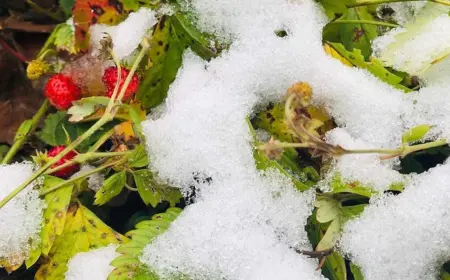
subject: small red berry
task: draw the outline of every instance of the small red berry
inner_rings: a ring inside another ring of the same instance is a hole
[[[66,179],[67,178],[71,176],[80,170],[80,165],[78,164],[73,164],[56,171],[52,173],[52,175],[58,177]],[[55,168],[63,164],[68,161],[72,160],[77,154],[74,151],[70,151],[58,161],[54,164],[53,163],[52,168]],[[56,146],[49,150],[47,154],[48,158],[52,158],[56,156],[67,147],[63,146]]]
[[[106,92],[106,96],[111,97],[114,91],[117,81],[117,74],[118,68],[113,66],[114,67],[109,67],[105,70],[103,75],[102,80],[107,90]],[[138,75],[134,73],[130,82],[124,94],[123,100],[130,99],[138,89],[140,81]],[[119,94],[122,87],[130,71],[121,67],[121,78],[120,87],[118,93]]]
[[[45,95],[53,106],[60,110],[65,110],[71,107],[73,101],[75,101],[81,98],[81,91],[79,87],[73,82],[71,78],[62,74],[56,74],[49,79],[44,89]]]

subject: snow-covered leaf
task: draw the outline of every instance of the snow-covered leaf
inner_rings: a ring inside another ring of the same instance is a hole
[[[178,216],[183,211],[179,208],[169,208],[166,212],[154,215],[151,220],[142,221],[136,225],[136,229],[131,231],[126,234],[131,240],[127,243],[120,246],[116,251],[122,254],[110,263],[112,266],[116,267],[109,275],[108,280],[137,279],[160,279],[152,273],[140,262],[139,258],[144,247],[156,237],[168,229],[170,225]]]
[[[67,269],[67,263],[74,255],[80,252],[86,252],[92,249],[106,246],[110,244],[120,244],[126,242],[128,239],[113,230],[105,224],[89,210],[78,202],[72,202],[68,208],[65,226],[61,235],[57,236],[49,253],[49,259],[38,270],[35,277],[36,280],[57,280],[64,279],[64,275]]]
[[[371,57],[370,61],[366,61],[362,54],[360,49],[353,49],[352,51],[348,51],[342,44],[329,42],[327,44],[329,45],[347,61],[353,65],[359,68],[365,69],[372,73],[375,76],[385,82],[395,87],[403,90],[406,92],[412,91],[411,90],[399,84],[404,79],[400,77],[389,71],[384,67],[380,61],[375,58]]]
[[[159,184],[155,179],[153,174],[149,170],[145,169],[142,169],[137,171],[133,172],[134,180],[139,193],[141,197],[145,204],[149,204],[155,207],[162,201],[168,201],[171,206],[175,206],[175,204],[179,202],[182,197],[180,190],[166,185]]]

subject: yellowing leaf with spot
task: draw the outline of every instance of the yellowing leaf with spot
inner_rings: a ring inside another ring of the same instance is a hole
[[[112,243],[119,244],[129,241],[128,239],[113,230],[105,224],[89,210],[78,202],[72,202],[67,212],[66,222],[62,234],[57,237],[49,253],[47,262],[40,267],[35,276],[35,280],[57,280],[64,279],[64,275],[67,270],[67,263],[75,254],[106,246]]]
[[[57,236],[62,234],[66,218],[66,213],[70,202],[73,186],[74,185],[68,185],[46,195],[44,199],[47,206],[43,216],[44,221],[42,230],[41,231],[41,250],[44,255],[48,254]],[[65,181],[59,178],[51,176],[46,176],[44,183],[44,189]]]
[[[114,131],[116,136],[120,136],[124,138],[122,139],[125,141],[135,138],[135,134],[132,123],[131,121],[126,121],[114,127]]]

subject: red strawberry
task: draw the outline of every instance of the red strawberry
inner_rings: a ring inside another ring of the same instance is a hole
[[[53,106],[60,110],[65,110],[71,107],[73,101],[75,101],[81,98],[81,91],[79,87],[73,82],[71,78],[62,74],[56,74],[49,79],[44,89],[45,95]]]
[[[71,176],[80,170],[80,165],[78,164],[73,164],[56,171],[51,174],[51,175],[65,179]],[[74,151],[70,151],[58,161],[54,164],[53,163],[52,168],[55,168],[63,164],[68,161],[72,160],[77,154]],[[63,146],[57,146],[50,149],[50,150],[47,154],[48,158],[52,158],[56,156],[67,147]]]
[[[108,67],[104,72],[103,77],[102,75],[102,80],[105,85],[107,89],[106,94],[109,97],[111,97],[114,91],[117,81],[117,71],[118,71],[117,67]],[[130,82],[124,94],[123,100],[130,99],[138,89],[139,85],[139,76],[134,73]],[[120,87],[118,93],[119,94],[122,87],[130,71],[121,67],[121,78]]]

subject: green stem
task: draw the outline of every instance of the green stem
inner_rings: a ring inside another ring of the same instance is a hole
[[[84,154],[80,154],[76,156],[73,160],[68,161],[63,164],[51,169],[49,169],[44,173],[47,174],[51,174],[64,168],[71,165],[78,164],[89,161],[93,159],[100,158],[104,158],[122,156],[129,154],[132,151],[127,151],[125,152],[89,152]]]
[[[344,153],[349,154],[369,154],[373,153],[380,154],[401,154],[403,150],[402,148],[397,148],[399,149],[370,149],[352,150],[345,150],[346,152]]]
[[[65,19],[61,17],[55,13],[53,13],[48,10],[41,7],[30,0],[26,0],[26,2],[31,8],[37,12],[45,15],[57,21],[57,22],[61,22]]]
[[[364,1],[351,4],[348,4],[347,7],[350,8],[360,7],[362,6],[375,5],[387,3],[404,2],[415,2],[419,1],[424,2],[431,2],[444,5],[450,6],[450,1],[442,0],[371,0],[369,1]]]
[[[125,186],[128,190],[136,192],[137,191],[139,190],[136,188],[134,188],[130,186],[129,186],[126,182],[124,186]]]
[[[114,133],[114,128],[113,128],[109,130],[109,131],[102,135],[102,136],[89,150],[89,152],[94,152],[98,150]]]
[[[365,20],[337,20],[329,23],[330,25],[337,24],[366,24],[383,26],[392,27],[394,28],[400,26],[396,24],[379,21]]]
[[[127,158],[125,155],[122,159],[112,162],[88,171],[83,173],[76,177],[71,178],[68,180],[56,185],[41,192],[40,195],[42,197],[60,188],[65,186],[78,180],[99,172],[103,170],[121,163],[125,162]]]
[[[5,156],[2,161],[1,164],[8,164],[22,147],[23,145],[29,137],[35,130],[39,124],[40,121],[47,111],[49,107],[49,103],[48,100],[45,100],[37,112],[33,117],[31,120],[31,125],[29,129],[26,134],[20,137],[16,140],[11,148]]]
[[[443,146],[448,144],[446,140],[444,139],[443,139],[436,141],[422,144],[411,146],[406,146],[402,154],[402,158],[403,157],[411,153],[415,152],[432,148],[437,147]]]

